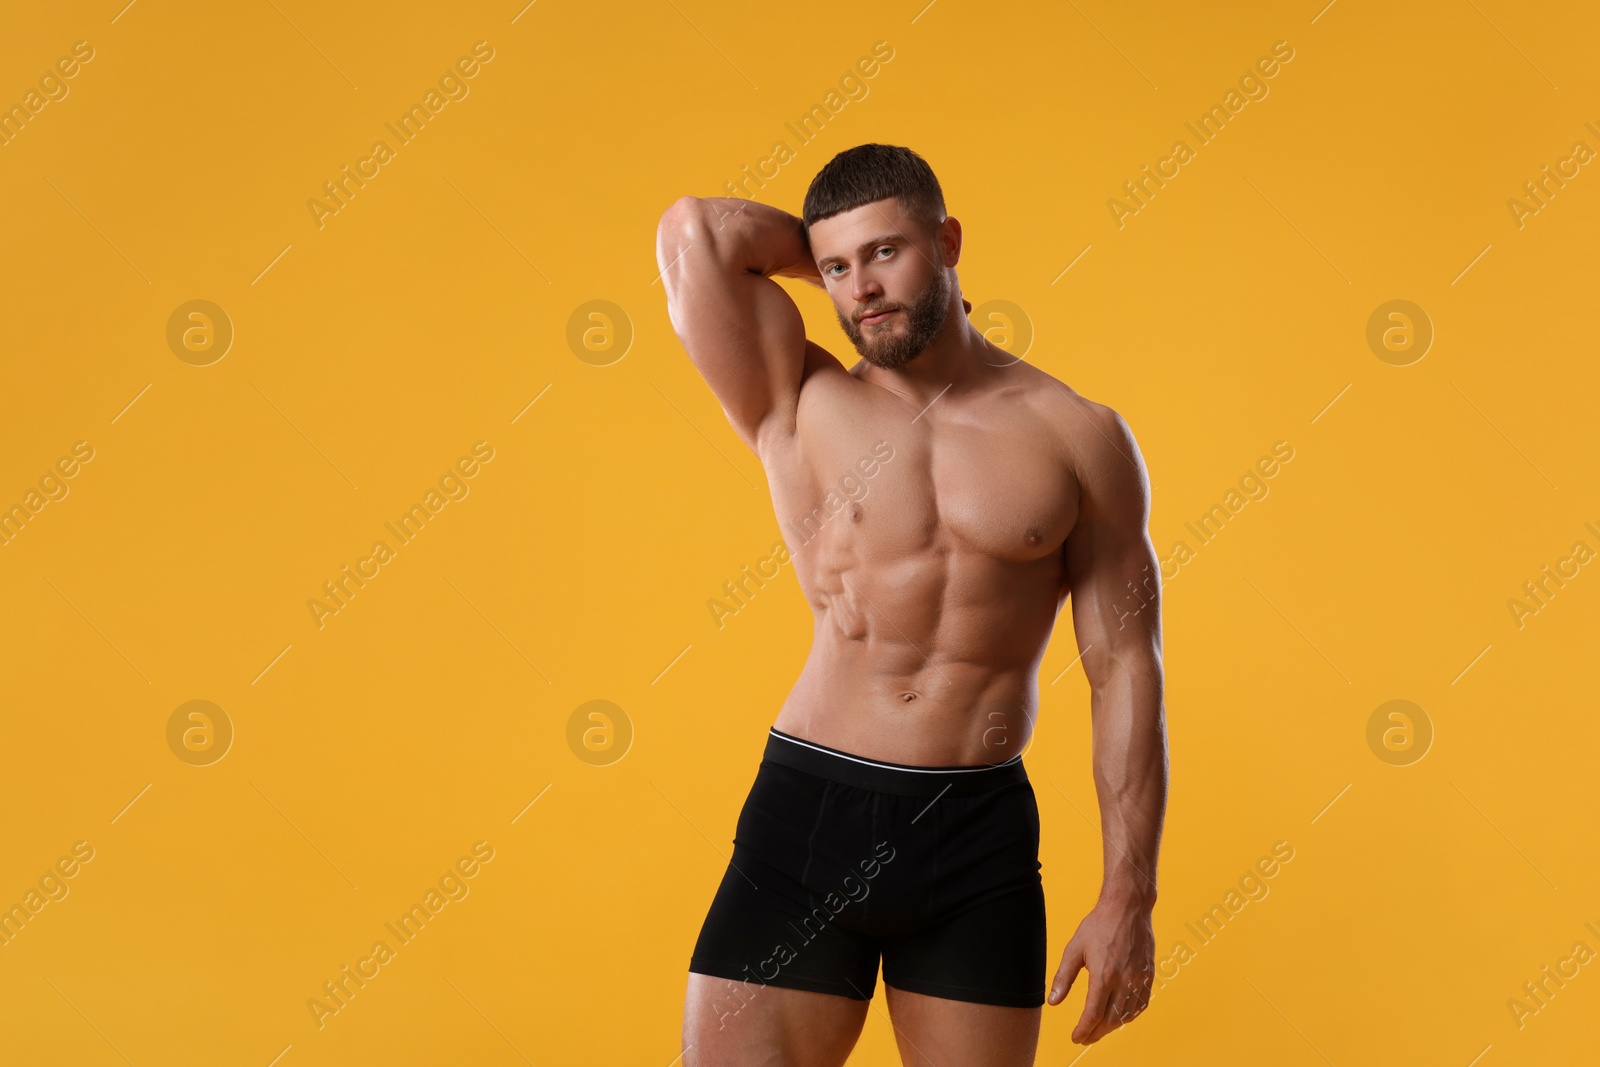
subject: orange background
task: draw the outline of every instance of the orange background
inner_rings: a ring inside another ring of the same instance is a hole
[[[714,195],[786,140],[792,154],[753,196],[797,212],[808,180],[835,152],[867,140],[912,146],[930,161],[967,236],[960,280],[989,336],[1127,418],[1156,485],[1151,533],[1163,557],[1183,538],[1195,555],[1167,577],[1164,620],[1173,783],[1155,924],[1161,958],[1188,943],[1145,1016],[1095,1049],[1094,1063],[1557,1065],[1592,1059],[1600,964],[1589,962],[1519,1023],[1508,1002],[1582,943],[1600,952],[1592,657],[1600,592],[1592,321],[1600,180],[1591,161],[1521,225],[1507,202],[1583,142],[1600,150],[1596,15],[1589,5],[1423,4],[1039,5],[899,4],[847,12],[674,0],[662,4],[216,5],[110,1],[16,8],[0,34],[0,103],[20,102],[79,40],[94,52],[0,149],[4,198],[0,506],[60,488],[0,549],[5,744],[0,905],[63,888],[0,949],[0,1060],[83,1064],[670,1063],[677,1056],[686,964],[771,721],[806,655],[811,619],[788,571],[717,629],[707,602],[779,538],[759,461],[741,446],[670,330],[654,257],[655,221],[678,195]],[[1052,966],[1099,888],[1087,694],[1066,614],[1040,674],[1044,708],[1027,762],[1041,807]],[[321,1028],[307,1004],[480,843],[493,855]],[[481,40],[494,55],[320,227],[308,205]],[[437,487],[439,512],[320,627],[306,604]],[[1186,130],[1281,40],[1294,55],[1207,145]],[[1186,530],[1281,440],[1294,454],[1206,545]],[[1208,944],[1187,930],[1281,841],[1294,853]],[[1426,354],[1369,347],[1368,319],[1399,298],[1414,303],[1435,332]],[[1107,202],[1184,138],[1195,155],[1119,229]],[[882,40],[894,56],[845,90],[809,144],[787,130]],[[1586,561],[1519,626],[1508,603],[1581,541]],[[1083,985],[1045,1016],[1039,1062],[1070,1063]],[[823,294],[788,282],[820,343],[854,361]],[[852,1064],[897,1063],[880,990]],[[216,359],[217,314],[168,343],[169,319],[195,299],[216,305],[234,336]],[[612,748],[596,756],[581,738],[589,700],[614,703]],[[1419,710],[1369,744],[1369,719],[1391,699]],[[82,440],[94,454],[60,482],[45,477]],[[494,452],[468,479],[448,475],[480,440]],[[196,699],[218,707],[205,725],[173,714]],[[93,858],[47,878],[81,840]]]

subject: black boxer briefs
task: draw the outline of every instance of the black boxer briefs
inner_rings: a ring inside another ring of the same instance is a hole
[[[691,956],[689,971],[731,979],[871,1000],[880,961],[887,986],[953,1000],[1038,1008],[1045,1000],[1046,931],[1036,799],[1019,754],[999,764],[961,767],[917,767],[870,760],[771,729],[758,773],[738,818],[732,858],[715,894]]]

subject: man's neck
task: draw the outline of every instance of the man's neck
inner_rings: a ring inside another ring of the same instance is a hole
[[[902,367],[887,370],[865,360],[860,378],[903,396],[920,406],[932,404],[941,394],[971,392],[996,373],[988,360],[989,346],[964,315],[957,295],[943,326],[930,344]]]

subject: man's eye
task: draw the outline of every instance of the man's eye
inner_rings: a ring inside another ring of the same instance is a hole
[[[893,250],[892,246],[883,246],[877,251],[882,252],[888,251],[892,254]]]

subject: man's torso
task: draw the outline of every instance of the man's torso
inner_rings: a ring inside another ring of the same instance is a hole
[[[923,403],[857,377],[811,342],[793,430],[762,437],[761,450],[780,527],[816,623],[810,656],[774,723],[777,729],[872,759],[927,766],[997,763],[1025,749],[1038,711],[1037,670],[1056,618],[1068,595],[1064,545],[1079,514],[1078,435],[1094,431],[1073,404],[1086,402],[1049,375],[1019,360]]]

